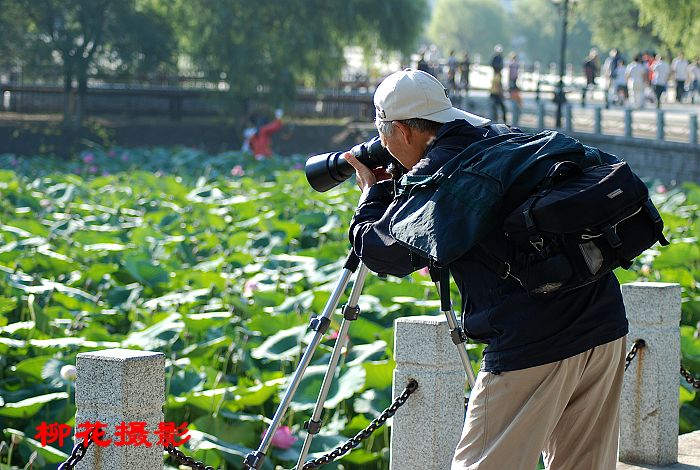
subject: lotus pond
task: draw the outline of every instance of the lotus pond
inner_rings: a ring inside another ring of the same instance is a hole
[[[359,195],[350,182],[321,195],[306,184],[301,155],[262,161],[237,152],[210,155],[191,148],[119,149],[86,151],[72,160],[0,155],[0,370],[0,469],[21,468],[50,469],[66,459],[73,443],[69,438],[62,446],[42,446],[34,437],[41,422],[75,425],[74,377],[67,373],[79,352],[118,347],[160,351],[166,355],[166,422],[189,423],[191,438],[181,450],[213,467],[239,469],[246,454],[256,449],[310,335],[307,323],[312,315],[320,314],[341,271],[348,251],[347,226]],[[404,279],[368,277],[360,301],[362,315],[351,327],[349,343],[326,404],[323,430],[313,442],[312,454],[330,450],[367,425],[391,402],[393,320],[406,315],[440,314],[430,279],[418,272]],[[651,280],[680,283],[683,287],[682,334],[683,363],[700,376],[700,290],[695,280],[700,277],[700,186],[691,183],[671,189],[649,182],[673,243],[668,248],[647,250],[630,271],[617,270],[620,281]],[[302,382],[269,453],[264,469],[293,467],[303,442],[302,423],[310,417],[341,318],[337,314]],[[382,428],[355,450],[325,468],[388,469],[389,430]],[[679,377],[681,432],[700,429],[700,396]]]

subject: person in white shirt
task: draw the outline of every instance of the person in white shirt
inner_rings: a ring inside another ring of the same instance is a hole
[[[647,71],[646,67],[643,62],[641,56],[637,55],[631,63],[627,67],[625,73],[631,105],[638,109],[644,108],[644,87],[646,83]]]
[[[684,57],[682,51],[672,62],[671,68],[674,74],[676,85],[676,102],[680,103],[683,99],[685,91],[685,84],[688,77],[688,72],[689,62]]]
[[[662,94],[666,91],[666,85],[668,81],[670,73],[670,68],[667,63],[663,62],[661,54],[657,54],[654,62],[652,66],[652,70],[653,74],[652,81],[656,98],[656,107],[660,108],[661,98]]]
[[[700,66],[696,60],[689,64],[688,71],[688,79],[687,88],[691,103],[694,104],[696,97],[700,91]]]
[[[624,105],[628,95],[627,82],[625,74],[626,74],[626,66],[623,58],[619,58],[615,72],[614,83],[615,92],[614,103],[621,106]]]

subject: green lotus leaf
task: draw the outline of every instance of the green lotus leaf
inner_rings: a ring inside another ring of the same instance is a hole
[[[301,343],[307,331],[307,326],[301,325],[284,330],[279,331],[265,340],[259,347],[255,348],[251,351],[251,356],[257,359],[280,360],[291,360],[303,353]]]
[[[33,416],[40,411],[43,406],[50,402],[57,400],[63,400],[68,398],[69,394],[65,392],[56,392],[32,397],[13,403],[7,403],[2,407],[0,409],[0,416],[3,416],[11,418],[21,418],[25,419]]]

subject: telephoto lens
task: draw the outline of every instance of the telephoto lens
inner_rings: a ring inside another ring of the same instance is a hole
[[[324,192],[340,184],[352,176],[355,172],[354,168],[342,157],[344,151],[316,155],[309,158],[306,163],[305,168],[306,177],[312,188],[319,192]],[[386,148],[382,146],[379,135],[372,139],[357,145],[349,150],[361,163],[372,169],[388,165],[393,158]]]

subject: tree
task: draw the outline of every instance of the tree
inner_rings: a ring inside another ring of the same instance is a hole
[[[510,43],[510,34],[505,11],[498,0],[437,0],[427,33],[430,40],[443,50],[467,51],[471,56],[478,54],[487,59],[493,54],[493,47],[500,43],[507,47]]]
[[[678,0],[634,0],[639,9],[640,17],[640,24],[646,28],[650,28],[663,42],[670,51],[683,51],[687,57],[700,57],[700,3],[696,1]]]
[[[590,26],[594,42],[604,49],[617,48],[628,56],[647,50],[657,50],[662,44],[654,33],[650,25],[640,25],[640,12],[636,2],[630,1],[608,0],[582,0],[580,11]]]
[[[60,67],[64,89],[64,122],[81,125],[89,73],[105,68],[109,68],[121,62],[133,65],[137,58],[143,62],[145,58],[157,57],[157,63],[175,55],[169,53],[172,40],[157,44],[149,43],[154,31],[165,32],[159,39],[167,35],[168,29],[162,26],[167,23],[145,7],[139,11],[135,0],[17,0],[16,5],[28,22],[26,33],[17,37],[13,42],[20,46],[22,62],[32,63],[30,50],[36,51],[40,60]],[[77,101],[73,117],[71,101],[74,80],[77,82]]]
[[[253,2],[245,0],[178,0],[167,7],[178,20],[178,33],[182,48],[194,65],[212,79],[224,79],[229,85],[229,104],[233,115],[247,112],[253,98],[263,96],[271,103],[277,106],[292,98],[297,84],[319,85],[339,76],[344,62],[343,49],[347,45],[360,44],[373,49],[410,50],[421,31],[426,8],[426,0],[387,0],[380,2],[369,0],[288,0],[283,2],[268,0]]]
[[[521,44],[521,50],[530,61],[537,61],[546,64],[559,61],[562,19],[560,14],[559,7],[550,0],[516,0],[514,7],[514,14],[512,20],[512,29]],[[567,61],[575,64],[587,54],[591,47],[591,34],[587,24],[581,18],[579,4],[572,4],[569,14],[569,26],[567,30]]]

